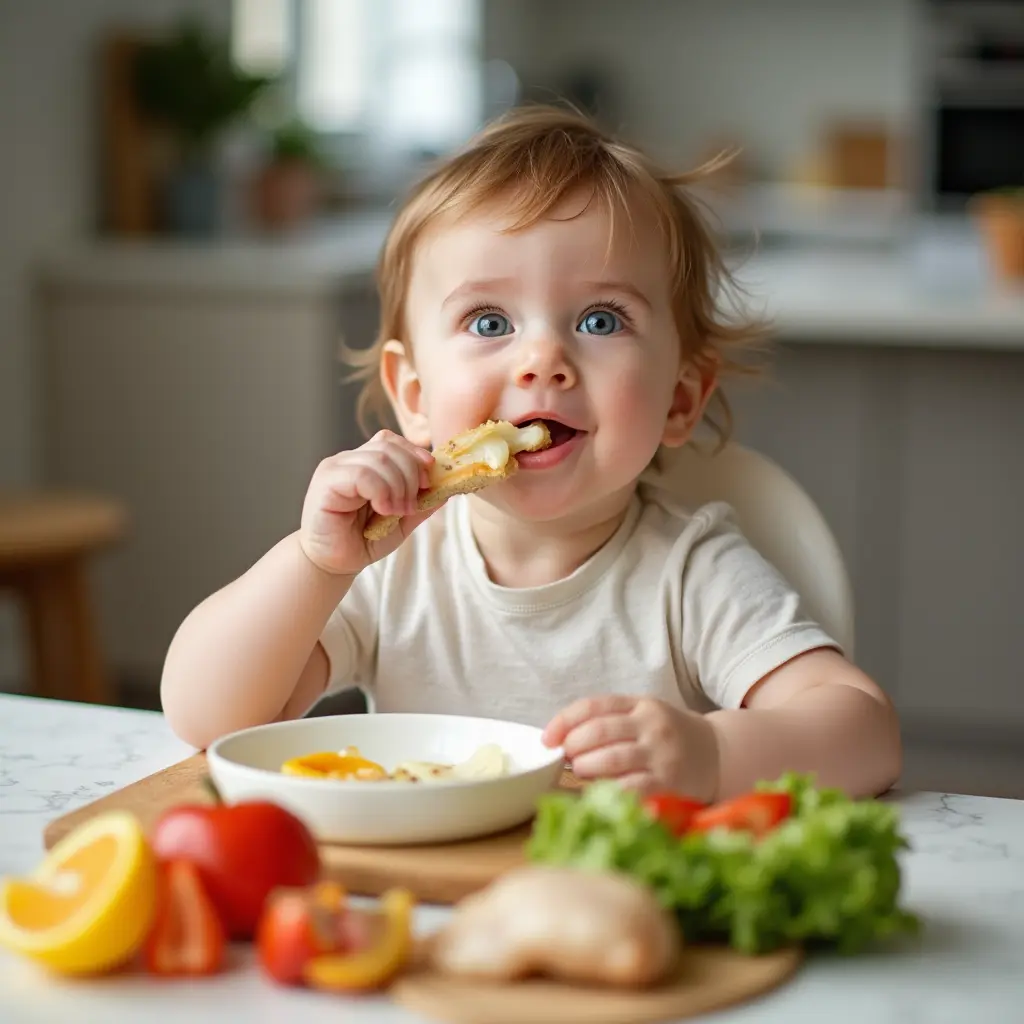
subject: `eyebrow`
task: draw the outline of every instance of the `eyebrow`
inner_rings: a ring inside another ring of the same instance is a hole
[[[595,280],[582,283],[583,287],[589,291],[603,292],[616,292],[630,296],[649,310],[651,306],[651,302],[637,287],[626,281]]]
[[[451,291],[442,302],[442,309],[454,302],[477,295],[489,293],[501,288],[516,284],[514,278],[506,277],[474,280],[464,282]]]
[[[464,282],[451,291],[442,302],[442,309],[450,304],[476,295],[490,293],[498,289],[515,285],[517,279],[510,277],[473,280]],[[626,281],[595,280],[583,282],[582,286],[586,291],[601,292],[617,292],[629,296],[647,308],[651,309],[651,302],[637,287]]]

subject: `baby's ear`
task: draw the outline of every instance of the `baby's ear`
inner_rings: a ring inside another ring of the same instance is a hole
[[[403,434],[412,442],[423,447],[429,447],[430,437],[419,377],[403,343],[397,340],[388,340],[383,347],[380,368],[380,378]]]
[[[680,372],[666,422],[661,444],[667,447],[681,447],[689,440],[700,421],[717,385],[717,378],[714,367],[702,369],[688,362]]]

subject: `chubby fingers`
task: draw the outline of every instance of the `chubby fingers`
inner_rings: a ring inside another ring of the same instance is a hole
[[[627,776],[648,772],[650,767],[648,752],[641,744],[634,740],[613,743],[589,751],[571,759],[573,775],[582,780],[606,778],[620,779]]]
[[[429,483],[429,467],[433,461],[431,453],[417,447],[401,436],[388,431],[381,431],[360,448],[342,453],[322,465],[318,472],[325,495],[324,506],[327,511],[347,512],[367,503],[380,515],[403,515],[416,510],[416,500],[420,490]]]
[[[555,716],[547,725],[542,735],[542,741],[549,747],[565,746],[570,734],[585,723],[610,716],[623,716],[628,714],[634,709],[638,698],[626,695],[611,694],[577,700]]]
[[[566,757],[574,762],[589,753],[618,744],[635,742],[638,737],[638,724],[635,718],[625,714],[609,714],[585,720],[569,732],[562,745]]]
[[[418,467],[407,454],[370,449],[351,453],[344,470],[346,480],[351,480],[357,495],[370,505],[373,510],[382,515],[405,514],[414,506],[418,488]]]
[[[383,429],[352,455],[361,461],[369,461],[374,468],[379,468],[392,486],[390,508],[373,506],[379,514],[409,514],[417,511],[416,501],[420,491],[429,485],[429,470],[435,459],[430,452],[413,444],[405,436]]]

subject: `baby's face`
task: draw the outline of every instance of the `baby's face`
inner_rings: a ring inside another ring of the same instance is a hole
[[[682,369],[680,342],[672,313],[669,269],[662,239],[653,219],[637,215],[631,223],[618,213],[613,237],[609,211],[596,202],[576,217],[585,204],[578,199],[528,229],[509,234],[499,209],[435,227],[420,243],[413,266],[406,308],[407,338],[418,382],[402,392],[411,399],[402,425],[414,443],[435,445],[490,418],[519,423],[539,417],[554,422],[552,450],[519,461],[523,470],[504,485],[483,492],[484,499],[526,519],[548,520],[574,514],[587,505],[629,491],[664,438]]]

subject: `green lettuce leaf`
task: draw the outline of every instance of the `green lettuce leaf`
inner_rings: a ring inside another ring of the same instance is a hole
[[[725,940],[742,952],[759,953],[786,945],[827,945],[848,954],[891,936],[917,930],[918,918],[899,907],[901,876],[897,854],[909,845],[900,833],[897,808],[874,800],[851,801],[840,790],[815,788],[812,777],[790,774],[757,788],[790,792],[795,805],[792,816],[759,841],[746,832],[693,833],[677,839],[646,813],[638,796],[609,781],[593,784],[580,795],[552,792],[541,799],[526,853],[530,861],[626,873],[650,888],[665,907],[677,913],[688,939]]]

